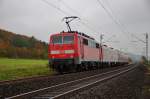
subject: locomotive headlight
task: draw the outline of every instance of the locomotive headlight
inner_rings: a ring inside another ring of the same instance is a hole
[[[68,54],[73,54],[74,52],[74,50],[65,50],[65,53]]]
[[[59,54],[61,52],[57,51],[51,51],[51,54]]]

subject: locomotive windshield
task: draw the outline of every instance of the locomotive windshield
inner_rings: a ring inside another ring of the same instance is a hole
[[[52,43],[55,44],[62,44],[62,36],[53,36],[52,39]]]
[[[72,36],[64,36],[63,41],[64,44],[73,44],[74,40],[74,37]]]
[[[74,42],[74,36],[53,36],[52,39],[52,43],[55,44],[73,44]]]

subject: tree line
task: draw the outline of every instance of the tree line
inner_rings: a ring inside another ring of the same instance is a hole
[[[48,54],[48,44],[39,40],[38,40],[34,37],[33,36],[31,37],[26,36],[18,34],[13,33],[5,30],[0,29],[0,57],[15,58],[25,58],[42,59],[46,59]]]

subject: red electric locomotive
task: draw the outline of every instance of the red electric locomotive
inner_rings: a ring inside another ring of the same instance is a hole
[[[52,67],[58,71],[59,72],[69,71],[78,70],[85,70],[89,69],[96,68],[96,64],[97,66],[100,62],[102,58],[101,49],[94,39],[82,33],[74,32],[64,32],[60,33],[51,35],[50,40],[49,51],[49,55],[50,63],[52,63]]]

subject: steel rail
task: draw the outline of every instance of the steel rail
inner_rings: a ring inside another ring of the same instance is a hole
[[[26,93],[22,93],[14,96],[3,98],[6,99],[27,99],[23,97],[32,97],[39,94],[40,93],[44,93],[42,92],[47,91],[51,89],[52,88],[53,88],[65,85],[70,84],[75,82],[84,81],[82,80],[91,79],[89,78],[93,79],[92,78],[104,75],[115,72],[125,69],[131,67],[129,66],[133,64],[129,64],[128,67],[124,67],[120,69],[115,70],[103,73],[97,75],[91,76],[84,78],[80,78],[82,79],[75,80],[60,84],[48,87],[39,89],[37,90],[31,91]],[[69,92],[64,93],[66,94]],[[60,98],[60,95],[59,96]]]

